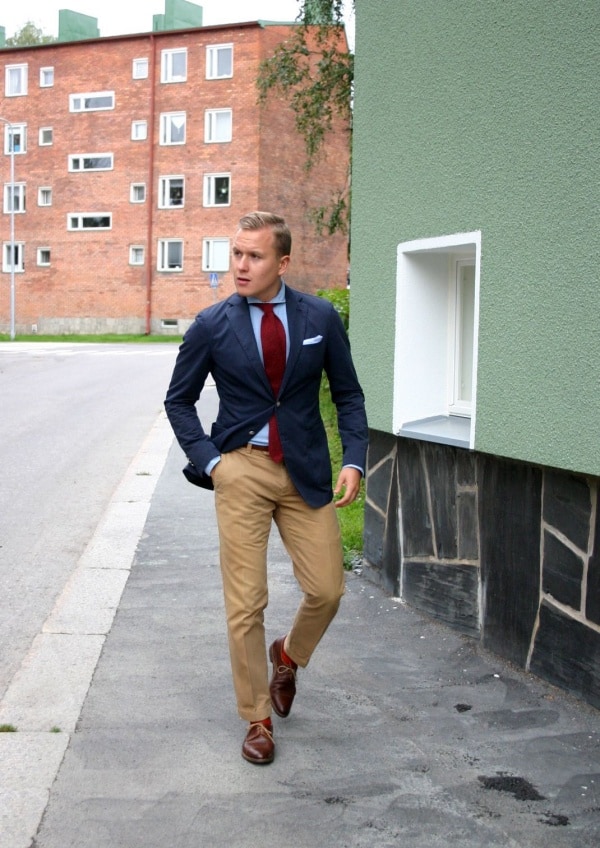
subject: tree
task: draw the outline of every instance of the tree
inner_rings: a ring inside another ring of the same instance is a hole
[[[264,102],[271,93],[282,95],[294,111],[296,128],[304,140],[306,155],[305,167],[310,170],[316,161],[337,115],[347,120],[351,128],[352,110],[352,92],[354,72],[353,55],[348,52],[341,52],[332,41],[332,27],[343,26],[343,0],[300,0],[300,11],[297,19],[300,23],[291,39],[278,46],[273,55],[262,63],[257,82],[260,102]],[[346,184],[340,187],[328,206],[316,207],[310,213],[319,234],[348,231],[350,199],[350,172]]]
[[[44,35],[43,31],[32,21],[27,21],[20,30],[17,31],[14,36],[7,38],[5,43],[7,47],[22,47],[50,43],[56,40],[53,36]]]

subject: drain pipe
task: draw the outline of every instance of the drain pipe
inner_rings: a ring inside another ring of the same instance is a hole
[[[155,126],[156,68],[156,46],[155,35],[150,33],[151,56],[150,67],[151,79],[150,100],[149,131],[150,147],[148,169],[147,214],[146,278],[145,332],[147,336],[151,334],[152,312],[152,276],[153,272],[152,259],[153,231],[154,184],[155,134]]]

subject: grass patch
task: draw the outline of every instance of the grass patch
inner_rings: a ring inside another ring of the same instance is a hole
[[[181,343],[181,336],[133,334],[65,334],[61,335],[29,334],[17,335],[14,341],[40,342],[98,343]],[[0,341],[10,341],[10,334],[0,334]]]
[[[344,566],[349,571],[362,555],[363,547],[364,505],[365,496],[363,479],[359,495],[353,503],[337,511],[341,531],[344,554]],[[337,427],[337,415],[336,408],[331,399],[327,379],[323,378],[320,395],[320,405],[321,413],[326,429],[333,470],[333,479],[336,480],[342,465],[342,448]]]
[[[0,724],[0,732],[6,733],[11,732],[17,732],[17,728],[14,725],[10,724]]]

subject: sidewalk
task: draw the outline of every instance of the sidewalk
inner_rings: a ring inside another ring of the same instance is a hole
[[[188,485],[181,474],[183,454],[174,446],[155,490],[133,566],[74,733],[70,737],[43,819],[31,848],[319,848],[545,847],[585,848],[600,845],[600,713],[479,650],[473,642],[415,613],[356,574],[347,575],[347,594],[338,615],[309,667],[299,673],[299,693],[288,720],[275,719],[276,761],[270,766],[256,768],[239,756],[246,725],[237,718],[230,679],[212,494]],[[271,598],[266,621],[269,641],[286,631],[298,601],[297,589],[278,537],[270,547]]]

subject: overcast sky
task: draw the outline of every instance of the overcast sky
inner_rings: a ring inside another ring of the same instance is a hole
[[[164,13],[165,0],[66,0],[55,2],[51,0],[2,0],[0,15],[0,25],[5,27],[7,37],[11,37],[28,21],[32,21],[47,35],[57,36],[58,32],[58,10],[66,8],[97,18],[101,36],[152,31],[152,14]],[[203,25],[211,25],[260,19],[284,21],[296,20],[299,8],[298,0],[206,0],[195,3],[203,7]],[[349,42],[353,43],[353,14],[347,25]]]

